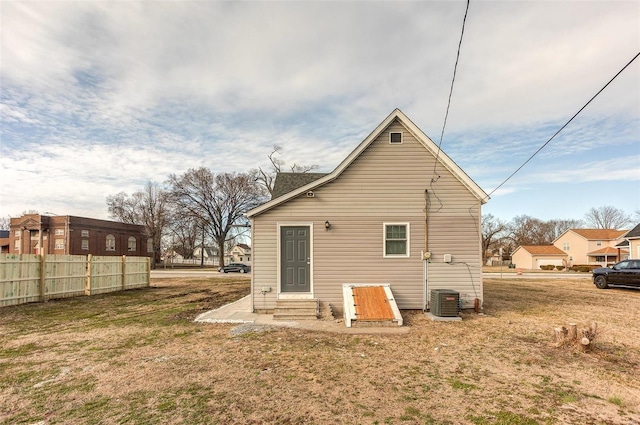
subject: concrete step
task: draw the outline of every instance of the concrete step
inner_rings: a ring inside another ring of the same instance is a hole
[[[273,320],[280,321],[288,321],[311,320],[317,320],[317,316],[313,315],[308,315],[286,314],[282,314],[274,313],[273,318]]]
[[[317,308],[319,304],[317,299],[307,299],[303,300],[276,300],[276,307],[289,307],[298,308],[296,307],[305,308]]]
[[[315,315],[319,312],[316,308],[298,307],[292,307],[286,306],[288,307],[276,307],[274,311],[274,313],[290,314],[304,314]]]
[[[316,299],[308,299],[304,300],[277,300],[273,316],[273,320],[317,320],[319,313],[319,301]]]

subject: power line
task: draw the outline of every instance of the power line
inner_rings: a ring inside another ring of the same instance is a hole
[[[495,192],[501,187],[509,180],[518,172],[532,159],[555,138],[561,131],[571,123],[574,118],[579,114],[613,81],[636,59],[640,56],[640,51],[618,72],[577,112],[549,139],[539,148],[520,166],[508,177],[494,189],[489,193],[485,199],[487,199]]]
[[[454,69],[446,111],[438,147],[436,158],[434,165],[432,181],[433,183],[436,173],[436,167],[439,156],[440,151],[447,120],[449,112],[454,85],[457,69],[461,48],[464,32],[470,1],[471,0],[467,0],[465,12],[463,20],[461,34],[458,47]]]

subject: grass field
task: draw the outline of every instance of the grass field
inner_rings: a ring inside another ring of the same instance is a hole
[[[465,313],[463,322],[432,322],[419,312],[402,312],[411,332],[403,335],[350,335],[286,328],[269,328],[227,324],[196,324],[191,321],[197,314],[236,299],[250,292],[247,278],[152,280],[152,288],[0,309],[0,423],[156,424],[473,424],[484,425],[576,424],[640,425],[640,290],[598,290],[587,280],[485,280],[485,314]],[[574,322],[586,327],[595,320],[600,331],[590,350],[583,352],[573,347],[555,347],[552,328]]]

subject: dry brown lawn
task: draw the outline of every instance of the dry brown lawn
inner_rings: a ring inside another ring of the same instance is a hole
[[[589,281],[508,279],[485,281],[485,315],[465,313],[463,322],[432,322],[419,312],[402,312],[411,332],[403,335],[351,335],[299,329],[192,323],[197,313],[225,304],[249,293],[248,279],[154,280],[148,289],[0,309],[0,423],[173,424],[535,424],[640,424],[640,290],[597,290]],[[574,321],[584,326],[597,321],[600,333],[589,351],[553,346],[553,328]]]

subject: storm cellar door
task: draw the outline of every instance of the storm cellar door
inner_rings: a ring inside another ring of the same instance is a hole
[[[375,326],[402,325],[402,319],[389,285],[385,284],[376,285],[372,284],[355,285],[343,284],[343,295],[346,327],[351,327],[355,322],[365,326]]]

